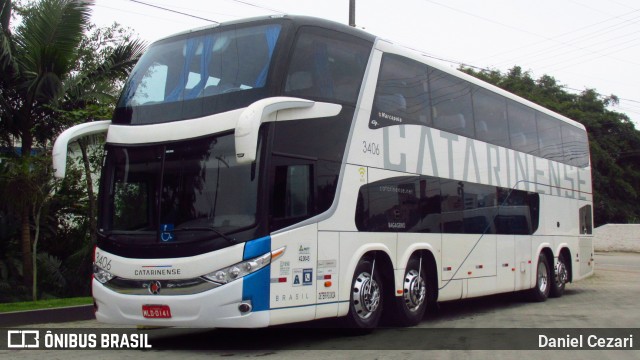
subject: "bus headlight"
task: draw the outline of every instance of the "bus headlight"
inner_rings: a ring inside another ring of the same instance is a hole
[[[270,264],[270,263],[283,255],[286,247],[283,247],[260,256],[220,269],[205,275],[203,275],[203,278],[216,283],[225,284],[243,277],[259,270]]]
[[[109,272],[108,271],[101,268],[94,263],[93,266],[93,272],[94,278],[98,281],[103,284],[109,281],[114,278],[114,275]]]

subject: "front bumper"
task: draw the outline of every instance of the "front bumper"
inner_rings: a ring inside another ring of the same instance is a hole
[[[154,326],[209,328],[213,327],[250,328],[265,327],[269,325],[270,318],[268,310],[241,313],[239,306],[248,302],[243,300],[243,278],[217,288],[196,294],[163,296],[164,295],[128,295],[115,292],[109,289],[95,279],[92,282],[93,296],[97,306],[96,319],[101,322],[113,324]],[[144,318],[142,311],[143,305],[169,305],[172,317],[167,319]]]

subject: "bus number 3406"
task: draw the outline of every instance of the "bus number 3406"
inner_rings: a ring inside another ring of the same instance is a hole
[[[380,155],[379,143],[363,141],[363,153],[369,153],[373,155]]]

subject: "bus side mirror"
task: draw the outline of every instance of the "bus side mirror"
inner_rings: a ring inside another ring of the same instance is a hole
[[[276,112],[286,109],[304,108],[308,108],[314,105],[314,101],[289,97],[273,97],[271,98],[263,99],[255,102],[245,109],[241,114],[235,129],[235,138],[236,158],[237,164],[249,164],[256,160],[258,134],[261,123],[275,121]]]
[[[53,161],[54,176],[57,178],[64,178],[66,173],[67,153],[68,144],[73,141],[79,138],[100,133],[106,132],[111,122],[110,120],[104,120],[102,121],[98,121],[80,124],[72,127],[66,130],[59,135],[54,144],[52,153]]]

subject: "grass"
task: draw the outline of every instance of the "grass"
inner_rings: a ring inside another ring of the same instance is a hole
[[[93,303],[93,299],[90,297],[80,297],[78,298],[71,298],[55,299],[35,301],[8,303],[0,303],[0,313],[16,311],[21,311],[54,308],[81,305],[88,305]]]

